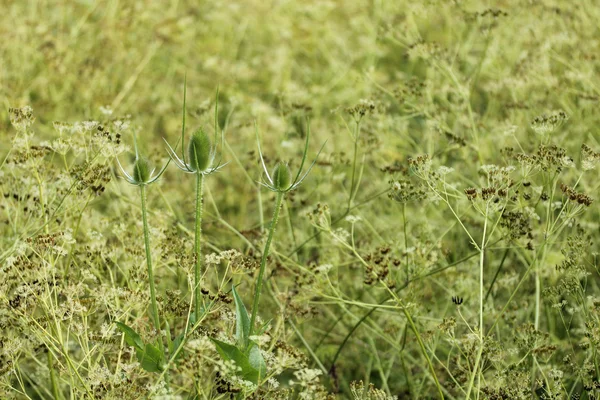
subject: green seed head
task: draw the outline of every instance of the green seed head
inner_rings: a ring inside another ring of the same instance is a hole
[[[134,165],[133,176],[134,180],[138,183],[144,183],[150,180],[150,164],[147,158],[141,157],[136,160]]]
[[[275,167],[272,174],[273,184],[275,188],[282,191],[290,188],[291,182],[291,173],[287,164],[280,161]]]
[[[205,131],[199,128],[192,136],[188,147],[189,165],[193,171],[204,171],[209,168],[212,162],[212,146],[210,138]]]

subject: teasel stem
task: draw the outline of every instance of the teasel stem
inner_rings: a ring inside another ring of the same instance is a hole
[[[196,205],[195,228],[195,248],[194,248],[196,259],[194,277],[194,311],[195,319],[198,320],[200,313],[200,304],[201,286],[200,282],[201,278],[201,244],[202,226],[203,200],[203,185],[204,181],[203,179],[204,175],[198,172],[196,175]]]
[[[285,192],[278,191],[275,206],[267,240],[262,254],[259,272],[256,283],[250,325],[250,329],[249,336],[253,335],[255,322],[256,320],[261,292],[263,282],[263,278],[266,267],[266,263],[271,243],[275,232],[278,219]]]
[[[141,198],[142,216],[143,222],[144,236],[146,256],[151,299],[152,315],[156,331],[160,331],[160,323],[158,309],[156,299],[156,294],[154,282],[152,262],[150,245],[148,224],[147,220],[146,191],[146,185],[140,185]]]

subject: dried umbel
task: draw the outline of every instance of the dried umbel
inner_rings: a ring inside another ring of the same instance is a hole
[[[413,183],[408,180],[404,179],[405,180],[390,181],[390,192],[388,193],[388,197],[400,203],[406,203],[414,201],[419,201],[423,200],[427,197],[427,193],[425,189],[422,185],[417,185]]]
[[[21,108],[9,108],[9,114],[11,123],[16,129],[20,131],[24,131],[32,125],[35,120],[33,113],[33,109],[29,106],[25,106]]]

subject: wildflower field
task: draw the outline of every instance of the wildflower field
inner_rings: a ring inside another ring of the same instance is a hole
[[[600,399],[600,275],[598,255],[600,238],[600,3],[594,0],[432,0],[230,1],[150,0],[0,1],[0,399],[340,399],[363,400],[420,399]]]

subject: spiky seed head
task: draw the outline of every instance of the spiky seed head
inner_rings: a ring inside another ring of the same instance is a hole
[[[193,171],[204,171],[209,168],[212,162],[212,144],[209,135],[202,129],[198,129],[192,136],[188,147],[189,165]]]
[[[287,164],[282,162],[278,162],[273,171],[272,177],[273,181],[273,186],[277,189],[283,191],[289,189],[291,182],[292,177],[289,168]]]
[[[134,165],[133,176],[134,180],[138,183],[144,183],[150,181],[150,164],[148,159],[144,157],[141,157],[136,160]]]

